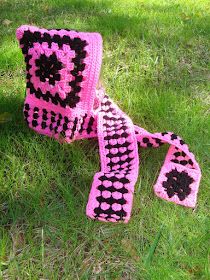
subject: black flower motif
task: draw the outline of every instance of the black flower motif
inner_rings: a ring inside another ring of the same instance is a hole
[[[172,196],[177,195],[180,200],[182,201],[190,194],[191,190],[190,185],[193,183],[194,179],[188,175],[188,173],[184,171],[180,172],[177,171],[177,169],[174,169],[167,173],[166,172],[167,181],[165,181],[163,182],[163,186],[167,193],[170,199]]]
[[[44,54],[41,54],[39,59],[37,59],[36,58],[35,63],[38,68],[35,72],[36,76],[39,76],[42,82],[49,81],[49,84],[54,85],[55,85],[55,81],[59,81],[60,79],[60,74],[57,72],[62,69],[62,63],[59,61],[58,60],[55,54],[54,53],[48,57]]]

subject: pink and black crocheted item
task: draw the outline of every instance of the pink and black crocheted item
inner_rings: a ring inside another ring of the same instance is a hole
[[[104,89],[97,90],[96,87],[99,77],[102,58],[102,39],[99,33],[86,33],[63,29],[42,29],[32,26],[23,25],[17,29],[16,35],[25,58],[27,84],[24,111],[25,119],[30,128],[39,133],[67,142],[87,138],[98,137],[101,165],[101,171],[95,174],[86,210],[87,216],[98,220],[115,222],[119,221],[128,222],[130,218],[135,184],[137,180],[139,169],[138,142],[142,148],[152,147],[156,148],[166,143],[171,144],[154,189],[157,196],[184,206],[195,207],[201,174],[199,166],[187,145],[178,135],[170,132],[156,133],[152,134],[140,127],[133,124],[132,120],[106,95]]]

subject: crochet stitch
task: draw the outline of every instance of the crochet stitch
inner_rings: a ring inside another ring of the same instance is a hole
[[[131,215],[134,187],[138,177],[139,167],[138,144],[144,148],[151,147],[156,148],[166,143],[171,144],[154,188],[156,195],[166,200],[189,207],[195,207],[201,174],[200,168],[193,155],[189,150],[187,144],[176,134],[169,132],[157,133],[153,134],[138,126],[134,125],[132,121],[106,94],[103,88],[97,90],[96,87],[99,77],[102,58],[102,39],[99,33],[87,33],[64,29],[42,29],[32,26],[23,25],[18,28],[16,34],[26,62],[26,97],[24,107],[24,117],[29,127],[37,132],[69,143],[75,140],[98,137],[101,165],[101,170],[95,174],[92,185],[86,210],[86,215],[93,219],[115,222],[121,221],[128,222]]]

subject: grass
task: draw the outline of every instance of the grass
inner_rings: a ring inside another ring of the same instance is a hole
[[[209,190],[210,182],[209,141],[210,137],[209,56],[210,16],[209,1],[201,0],[163,0],[97,1],[86,0],[76,1],[0,0],[0,112],[10,114],[12,121],[0,125],[0,279],[50,279],[82,279],[147,280],[151,279],[198,280],[210,279],[208,252],[210,246],[209,237]],[[37,25],[42,27],[71,28],[84,31],[97,31],[102,33],[104,42],[103,65],[103,78],[108,93],[137,123],[152,132],[169,130],[181,135],[190,146],[201,166],[203,175],[196,210],[188,209],[168,203],[156,197],[152,189],[166,152],[166,147],[156,150],[141,150],[141,164],[139,180],[136,185],[132,218],[129,224],[107,224],[88,220],[85,215],[85,208],[94,173],[99,169],[99,161],[97,140],[75,142],[71,145],[61,145],[53,140],[36,134],[27,128],[23,120],[22,111],[25,87],[24,62],[15,37],[15,31],[18,26],[25,23]]]

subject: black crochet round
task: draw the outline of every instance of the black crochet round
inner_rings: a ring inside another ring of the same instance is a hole
[[[35,63],[38,68],[35,73],[39,77],[42,82],[49,81],[49,82],[51,85],[55,85],[55,81],[59,81],[60,79],[60,75],[58,71],[62,69],[62,63],[59,61],[58,61],[57,57],[54,52],[53,54],[48,57],[44,54],[41,54],[39,59],[37,59],[36,58]]]
[[[192,177],[189,176],[187,172],[183,171],[182,172],[178,172],[177,169],[174,169],[167,173],[166,172],[167,181],[165,181],[163,182],[163,186],[165,189],[170,199],[172,196],[177,195],[180,200],[182,201],[191,193],[191,189],[190,186],[193,182],[194,181]]]

